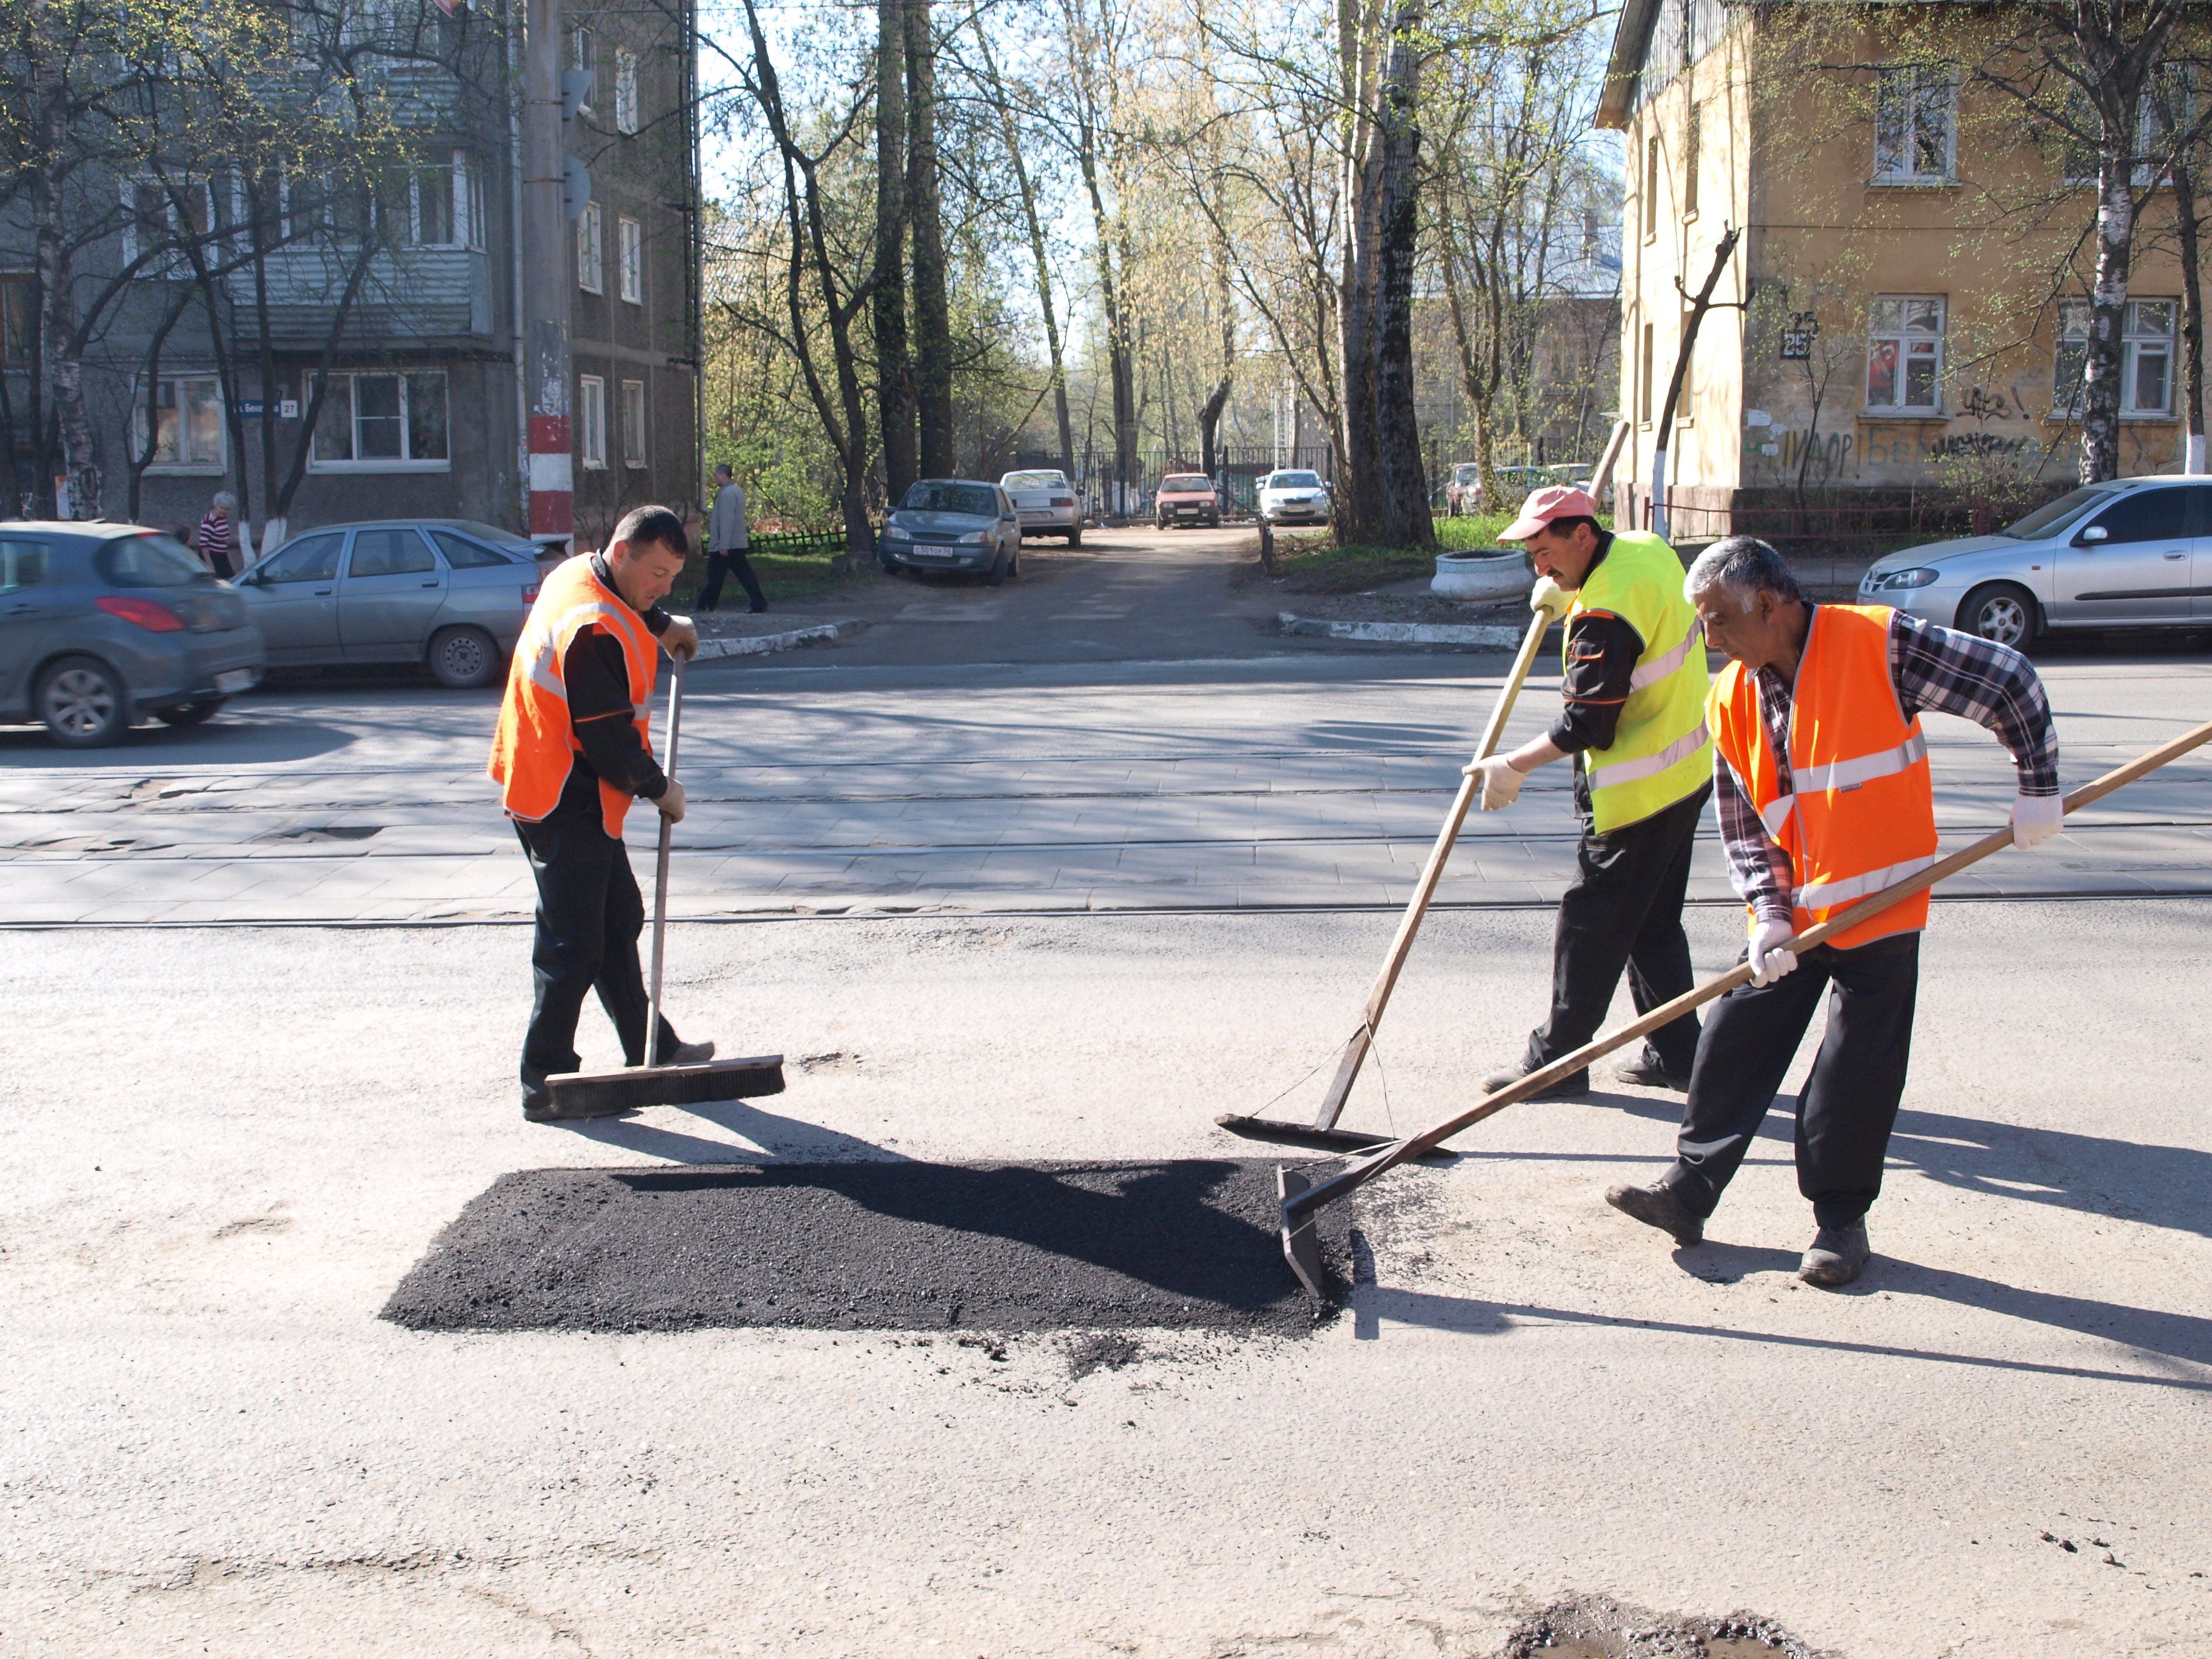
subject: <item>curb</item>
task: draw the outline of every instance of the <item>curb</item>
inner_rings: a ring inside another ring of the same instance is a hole
[[[843,619],[775,634],[731,638],[701,640],[697,655],[702,659],[736,657],[780,652],[806,645],[833,642],[855,635],[870,625],[867,622],[857,619]]]
[[[1278,618],[1281,633],[1286,635],[1385,644],[1449,645],[1516,649],[1523,637],[1519,630],[1498,625],[1421,623],[1396,622],[1335,620],[1300,617],[1291,612],[1281,612]]]

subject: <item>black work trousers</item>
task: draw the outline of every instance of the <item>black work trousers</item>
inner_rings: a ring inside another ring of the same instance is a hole
[[[563,811],[539,823],[515,821],[539,891],[532,956],[535,995],[520,1066],[525,1100],[538,1098],[548,1075],[579,1069],[574,1037],[584,996],[593,990],[616,1027],[627,1065],[641,1065],[644,1060],[649,1005],[637,949],[645,916],[641,898],[623,841],[608,836],[597,820]],[[679,1041],[665,1017],[660,1023],[660,1055],[671,1054]]]
[[[1919,933],[1913,931],[1844,951],[1824,945],[1804,953],[1795,970],[1763,988],[1745,985],[1726,994],[1712,1007],[1698,1044],[1675,1164],[1662,1179],[1695,1213],[1709,1216],[1753,1143],[1825,992],[1829,998],[1829,1023],[1796,1109],[1795,1155],[1799,1186],[1823,1228],[1844,1226],[1863,1218],[1880,1193],[1886,1152],[1906,1078],[1917,992]]]
[[[1546,1065],[1590,1041],[1603,1023],[1626,968],[1636,1010],[1644,1013],[1692,988],[1692,967],[1681,915],[1697,826],[1711,791],[1710,786],[1646,818],[1601,835],[1586,827],[1578,850],[1578,875],[1561,899],[1555,927],[1553,999],[1549,1019],[1531,1035],[1526,1057],[1528,1070]],[[1697,1051],[1699,1027],[1695,1014],[1686,1014],[1653,1034],[1647,1042],[1669,1072],[1687,1077]]]
[[[756,575],[750,565],[745,549],[710,551],[708,556],[708,577],[697,603],[701,612],[712,612],[717,608],[726,574],[733,572],[748,597],[750,609],[756,613],[767,610],[766,601]]]

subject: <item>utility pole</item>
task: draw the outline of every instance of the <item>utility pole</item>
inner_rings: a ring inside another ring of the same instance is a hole
[[[569,541],[574,532],[574,479],[570,403],[570,272],[566,245],[569,195],[563,142],[564,87],[562,71],[562,0],[525,0],[521,179],[524,366],[527,409],[529,532],[535,539]]]

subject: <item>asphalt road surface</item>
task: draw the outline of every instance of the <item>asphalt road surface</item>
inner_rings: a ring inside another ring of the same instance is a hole
[[[435,926],[434,904],[507,917],[512,862],[476,766],[489,704],[386,684],[283,690],[175,744],[153,735],[92,763],[7,738],[0,1086],[2,1275],[0,1653],[288,1655],[1496,1655],[1554,1603],[1715,1620],[1740,1610],[1848,1659],[2110,1659],[2212,1654],[2212,1143],[2203,772],[2180,773],[2042,854],[1992,860],[1993,902],[1939,902],[1927,938],[1913,1066],[1863,1281],[1830,1295],[1793,1279],[1812,1224],[1789,1165],[1796,1068],[1704,1246],[1681,1251],[1601,1206],[1602,1187],[1664,1166],[1678,1098],[1600,1081],[1589,1101],[1519,1106],[1463,1136],[1456,1163],[1395,1171],[1344,1211],[1347,1306],[1316,1327],[1256,1318],[1259,1159],[1212,1188],[1184,1173],[1255,1158],[1212,1125],[1222,1110],[1310,1114],[1394,925],[1388,896],[1328,890],[1314,861],[1250,902],[1219,872],[1283,843],[1361,873],[1425,848],[1498,663],[1283,647],[1234,617],[1182,657],[866,665],[834,652],[701,672],[702,841],[773,822],[792,862],[902,835],[939,909],[880,893],[825,921],[758,881],[695,884],[669,945],[671,1007],[684,1030],[790,1060],[782,1096],[565,1128],[522,1121],[513,1074],[529,983],[525,928]],[[1346,1121],[1404,1131],[1456,1110],[1540,1013],[1550,974],[1543,883],[1485,863],[1566,835],[1564,796],[1534,789],[1462,854],[1462,901],[1426,927]],[[2205,714],[2204,662],[2183,647],[2108,642],[2048,654],[2071,783]],[[1185,843],[1188,884],[1163,895],[1138,863],[1056,909],[1041,878],[996,892],[961,811],[1006,819],[1037,811],[1030,842]],[[364,883],[386,861],[444,860],[451,890],[371,916],[270,873],[313,857]],[[1979,733],[1931,721],[1948,832],[1997,821],[2004,768]],[[513,1330],[397,1316],[460,1244],[468,1292],[550,1312]],[[975,1289],[985,1314],[884,1329],[848,1314],[891,1265],[919,1289]],[[805,1317],[763,1327],[732,1314],[773,1267],[811,1297]],[[108,917],[48,916],[52,868],[100,874]],[[1689,916],[1701,974],[1732,961],[1741,921],[1717,902]],[[1172,1274],[1209,1318],[1137,1323],[1128,1305]],[[757,1170],[796,1195],[777,1218],[732,1206]],[[1188,538],[1190,591],[1243,592]],[[652,1320],[583,1316],[606,1293],[653,1298]],[[1194,1264],[1157,1249],[1176,1231],[1218,1247]],[[174,896],[189,865],[222,892]],[[586,1060],[613,1054],[587,1010]]]

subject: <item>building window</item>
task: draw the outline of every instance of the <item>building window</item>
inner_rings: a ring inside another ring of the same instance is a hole
[[[1688,106],[1683,167],[1682,214],[1686,219],[1696,216],[1698,210],[1698,179],[1701,154],[1702,105],[1692,101]]]
[[[469,248],[481,251],[484,246],[484,206],[482,189],[471,155],[457,150],[454,155],[454,184],[457,216]]]
[[[189,262],[179,252],[164,256],[164,250],[209,237],[216,228],[215,197],[211,184],[188,184],[173,189],[157,180],[131,179],[123,183],[125,264],[136,263],[144,252],[149,260],[140,274],[158,276],[189,272]]]
[[[1956,85],[1947,71],[1929,66],[1910,66],[1878,70],[1876,92],[1875,146],[1873,183],[1888,185],[1950,184],[1955,177]]]
[[[649,465],[644,382],[636,380],[624,380],[622,385],[623,447],[626,466],[641,470]]]
[[[2130,418],[2156,418],[2172,415],[2177,302],[2171,300],[2129,301],[2124,310],[2122,343],[2120,413]],[[2055,357],[2052,416],[2077,419],[2084,410],[2086,357],[2094,310],[2088,300],[2062,301]]]
[[[631,304],[642,304],[641,252],[641,227],[637,220],[625,216],[618,219],[619,297]]]
[[[1639,403],[1639,419],[1644,426],[1649,427],[1653,420],[1653,381],[1654,326],[1647,322],[1642,327],[1639,362],[1640,397]]]
[[[592,30],[581,26],[572,28],[570,47],[571,68],[589,72],[595,69],[595,44]],[[588,100],[584,107],[588,112]]]
[[[214,376],[163,378],[155,381],[151,401],[153,453],[150,467],[163,470],[221,471],[225,461],[224,407],[219,379]],[[143,396],[136,411],[136,447],[143,454],[148,440],[148,405]]]
[[[1932,414],[1939,412],[1946,303],[1942,297],[1880,296],[1870,306],[1866,407],[1869,412]]]
[[[602,377],[583,374],[579,380],[577,440],[581,464],[586,469],[602,470],[606,467],[605,382]]]
[[[615,118],[617,130],[625,134],[635,134],[639,129],[638,87],[638,59],[635,52],[618,47],[616,52]]]
[[[1693,420],[1697,403],[1698,386],[1697,362],[1692,330],[1693,309],[1686,307],[1682,312],[1678,340],[1678,349],[1683,349],[1683,378],[1675,409],[1676,424],[1686,424]]]
[[[603,213],[598,202],[586,203],[576,225],[577,282],[581,289],[596,295],[604,293],[603,256]]]
[[[316,422],[310,466],[314,471],[445,471],[450,466],[447,377],[443,371],[332,374],[322,381],[322,406]]]
[[[1644,237],[1647,242],[1655,240],[1657,231],[1661,150],[1659,137],[1655,134],[1646,139],[1642,209]]]

